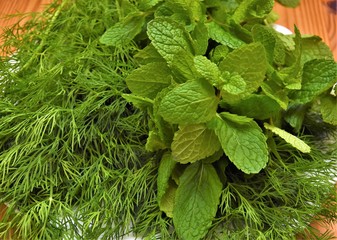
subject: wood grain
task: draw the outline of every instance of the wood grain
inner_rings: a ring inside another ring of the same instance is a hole
[[[320,36],[326,44],[330,47],[333,52],[335,58],[337,61],[337,13],[330,8],[328,4],[333,2],[337,0],[301,0],[300,5],[294,9],[290,8],[286,8],[278,4],[275,4],[274,11],[278,13],[280,17],[277,23],[286,27],[293,31],[295,24],[302,34],[311,34]]]

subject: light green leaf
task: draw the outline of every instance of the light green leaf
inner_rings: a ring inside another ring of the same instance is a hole
[[[268,148],[266,142],[266,138],[261,129],[254,120],[250,120],[249,122],[239,121],[235,119],[237,117],[226,118],[222,118],[218,116],[213,119],[208,125],[212,129],[214,129],[221,143],[223,150],[230,160],[239,169],[245,173],[249,174],[253,173],[257,173],[266,166],[269,158],[268,153]]]
[[[267,123],[264,123],[264,127],[269,130],[276,134],[294,147],[304,153],[309,153],[311,150],[310,146],[308,146],[305,142],[293,135],[277,127],[271,125]]]
[[[100,42],[107,45],[112,46],[122,46],[131,42],[138,33],[140,33],[145,22],[145,14],[141,12],[136,12],[138,13],[131,13],[125,17],[125,18],[118,22],[104,33],[100,39]]]
[[[169,186],[169,181],[171,177],[171,175],[177,163],[178,162],[174,161],[170,153],[166,152],[162,157],[158,170],[157,185],[157,196],[159,204],[162,198],[165,194]]]
[[[221,73],[219,69],[216,64],[210,61],[207,57],[203,56],[195,56],[194,59],[194,64],[198,72],[207,80],[214,86],[220,86],[222,83],[223,85],[223,80],[221,80]]]
[[[149,131],[149,133],[145,147],[146,150],[152,152],[167,148],[166,144],[164,143],[158,134],[154,131]]]
[[[174,80],[178,83],[183,83],[189,80],[191,80],[195,79],[199,77],[197,70],[194,65],[193,59],[193,55],[185,50],[174,55],[172,62],[170,65],[172,72],[174,76]]]
[[[294,8],[298,6],[301,0],[275,0],[284,6],[289,7],[290,7]]]
[[[184,164],[194,162],[210,156],[220,149],[221,147],[220,143],[218,139],[213,130],[208,129],[205,125],[201,124],[196,125],[187,125],[182,127],[175,133],[173,141],[171,147],[174,160]]]
[[[153,100],[145,97],[142,97],[131,94],[122,94],[122,96],[126,101],[130,102],[135,106],[140,109],[144,110],[148,108],[148,107],[152,107],[153,104]]]
[[[171,218],[173,217],[173,211],[174,207],[175,199],[176,194],[177,186],[173,180],[170,180],[168,184],[168,188],[166,190],[165,194],[163,195],[159,204],[159,207],[161,211],[165,212],[166,215]]]
[[[203,22],[199,21],[191,33],[191,37],[192,36],[195,48],[195,54],[198,55],[203,55],[206,53],[208,46],[208,41],[209,39],[208,34],[208,30],[204,22],[202,21]]]
[[[302,39],[302,48],[301,63],[303,64],[309,61],[314,59],[318,59],[333,60],[334,58],[332,53],[329,47],[324,43],[320,37],[316,36],[303,36]]]
[[[200,162],[196,162],[187,167],[180,179],[180,183],[177,190],[176,195],[175,203],[173,211],[173,222],[179,238],[181,239],[196,240],[204,238],[212,224],[212,222],[216,214],[222,189],[222,185],[215,169],[211,164],[204,164]]]
[[[261,87],[264,93],[269,97],[273,99],[280,105],[282,109],[286,110],[288,108],[289,100],[287,95],[287,91],[283,88],[277,84],[273,81],[267,81],[262,83]]]
[[[320,100],[321,101],[320,106],[321,113],[324,121],[333,125],[337,125],[337,100],[336,96],[328,95],[321,97]]]
[[[168,63],[171,63],[175,55],[184,51],[187,51],[193,54],[194,53],[193,46],[191,38],[188,33],[184,28],[184,27],[168,18],[156,18],[148,23],[148,30],[147,30],[149,38],[152,42],[153,45],[162,56]]]
[[[165,120],[169,122],[183,125],[188,124],[196,124],[206,122],[210,120],[214,115],[215,117],[218,101],[218,99],[215,95],[213,87],[206,81],[201,80],[199,81],[189,81],[185,83],[178,86],[171,91],[163,98],[161,103],[159,107],[159,112]]]
[[[143,11],[150,9],[155,6],[160,2],[163,0],[139,0],[139,3],[138,8]]]
[[[228,31],[227,31],[220,26],[214,22],[210,22],[206,24],[208,30],[209,36],[212,39],[219,43],[227,46],[234,49],[239,47],[244,44],[244,42],[235,36],[233,35]]]
[[[225,59],[219,64],[219,68],[222,72],[225,71],[229,72],[232,74],[238,74],[245,80],[246,84],[244,95],[246,95],[255,91],[259,88],[264,80],[267,69],[268,64],[267,59],[263,45],[260,43],[254,43],[250,44],[246,44],[236,49],[229,53]]]
[[[337,64],[332,60],[316,59],[318,60],[312,60],[308,62],[304,65],[303,72],[302,83],[302,87],[300,90],[292,92],[290,96],[296,103],[300,103],[304,104],[310,102],[315,98],[332,87],[332,85],[336,82],[337,74]]]
[[[282,40],[278,38],[278,35],[273,28],[266,26],[256,24],[252,29],[253,38],[255,42],[259,42],[262,43],[266,50],[267,57],[270,64],[273,64],[274,62],[279,65],[284,65],[285,63],[286,52],[286,48],[283,44]]]
[[[157,95],[154,101],[153,108],[152,118],[154,122],[154,127],[152,130],[156,131],[157,135],[159,136],[163,143],[165,143],[166,147],[170,147],[172,142],[175,130],[174,129],[172,125],[163,119],[161,115],[159,114],[159,110],[160,104],[164,96],[169,92],[170,92],[173,87],[174,86],[170,86],[170,87],[164,89],[159,93]]]
[[[250,20],[260,19],[264,19],[272,10],[274,5],[274,0],[243,0],[235,11],[232,17],[235,22],[238,23],[246,22]]]
[[[226,83],[222,86],[222,90],[230,94],[235,95],[242,93],[246,90],[246,83],[244,79],[237,73],[233,73],[229,75],[229,78]],[[224,98],[226,98],[226,94],[223,94]]]
[[[165,62],[165,61],[151,43],[144,48],[135,54],[134,58],[136,59],[139,64],[144,65],[155,62]]]
[[[229,48],[227,46],[223,45],[219,45],[215,47],[211,53],[211,58],[212,62],[216,63],[217,64],[223,60],[228,54],[229,52]]]
[[[153,99],[161,90],[167,87],[171,84],[172,78],[170,69],[167,67],[166,63],[160,62],[153,62],[155,63],[150,63],[132,71],[130,75],[127,76],[126,81],[128,87],[133,94]]]

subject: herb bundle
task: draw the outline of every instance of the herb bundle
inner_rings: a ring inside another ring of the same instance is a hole
[[[22,27],[18,25],[4,32],[2,51],[7,53],[0,63],[0,78],[2,91],[0,95],[0,200],[8,205],[5,217],[0,224],[1,237],[6,237],[12,229],[17,239],[120,239],[129,232],[150,239],[296,239],[297,234],[319,235],[309,225],[313,219],[333,220],[337,219],[335,206],[336,193],[332,181],[336,174],[336,93],[337,65],[328,47],[317,36],[303,36],[296,27],[292,36],[285,36],[276,32],[270,25],[274,0],[210,0],[200,1],[178,0],[132,0],[101,1],[65,0],[51,5],[45,12]],[[285,5],[294,7],[299,1],[279,1]]]

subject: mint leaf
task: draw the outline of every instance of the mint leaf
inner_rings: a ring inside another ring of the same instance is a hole
[[[309,61],[314,59],[318,59],[333,60],[334,58],[332,53],[329,47],[324,43],[320,37],[316,36],[306,36],[302,38],[302,48],[301,63],[303,64]]]
[[[153,100],[145,97],[142,97],[131,94],[122,94],[122,96],[126,101],[130,102],[136,107],[140,109],[145,110],[153,105]]]
[[[168,186],[164,195],[163,195],[159,204],[159,207],[161,211],[165,212],[166,215],[171,218],[173,217],[173,211],[175,202],[175,198],[176,194],[177,186],[173,180],[170,180],[168,184]]]
[[[230,94],[235,95],[242,93],[246,90],[246,83],[242,76],[237,73],[234,72],[228,76],[229,78],[225,84],[222,86],[222,90]],[[226,97],[226,94],[221,94],[225,97]],[[224,79],[226,79],[225,76]],[[226,71],[225,73],[227,73]]]
[[[220,180],[216,171],[212,165],[198,162],[188,166],[180,178],[180,183],[177,190],[176,195],[175,203],[173,211],[173,222],[179,238],[182,239],[201,239],[206,235],[208,230],[211,226],[216,213],[219,202],[222,186]]]
[[[231,106],[231,111],[235,113],[240,115],[244,115],[251,118],[262,120],[270,118],[275,115],[281,111],[281,108],[279,104],[273,99],[265,95],[261,95],[253,94],[248,97],[244,99],[238,103]]]
[[[195,56],[194,59],[194,64],[196,68],[197,71],[207,80],[214,86],[220,86],[225,81],[221,80],[221,73],[216,64],[210,61],[207,57],[203,56]]]
[[[174,80],[178,83],[183,83],[189,80],[191,80],[195,79],[199,77],[197,70],[194,65],[193,59],[193,55],[191,53],[184,51],[183,51],[174,55],[172,62],[170,65],[172,72],[174,76]]]
[[[239,47],[244,44],[244,42],[230,33],[214,22],[210,22],[206,24],[208,30],[209,36],[212,39],[219,43],[227,46],[234,49]]]
[[[167,67],[166,63],[158,62],[153,62],[155,63],[150,63],[132,71],[130,75],[127,76],[126,81],[128,87],[132,93],[139,96],[146,97],[153,99],[157,94],[159,92],[163,89],[167,87],[171,84],[172,78],[170,69]]]
[[[123,19],[110,28],[104,33],[100,39],[100,42],[107,45],[112,46],[121,46],[125,45],[129,43],[133,40],[136,35],[140,33],[145,22],[145,14],[140,12],[135,12],[137,13],[131,13],[128,15]]]
[[[206,122],[212,118],[216,113],[217,106],[218,100],[215,94],[213,87],[206,81],[201,80],[199,81],[189,81],[185,83],[178,86],[171,91],[163,98],[159,107],[159,112],[165,120],[171,123],[182,124],[182,125],[189,124],[195,124],[199,123]]]
[[[166,144],[163,142],[158,133],[152,130],[152,132],[150,129],[149,133],[145,147],[146,150],[152,152],[167,148]]]
[[[309,153],[311,150],[310,146],[308,146],[305,142],[293,135],[277,127],[271,125],[267,123],[264,123],[264,127],[269,130],[276,134],[294,147],[304,153]]]
[[[315,98],[321,94],[329,89],[335,83],[337,76],[337,64],[332,60],[316,59],[318,60],[312,60],[306,63],[303,68],[302,87],[299,91],[293,91],[289,96],[297,103],[304,104],[310,102]]]
[[[155,62],[165,62],[165,61],[152,44],[150,44],[135,54],[134,58],[136,59],[139,64],[144,65]]]
[[[157,185],[157,195],[158,201],[159,203],[167,190],[169,186],[169,181],[171,177],[171,175],[177,163],[178,162],[174,161],[170,153],[166,152],[162,157],[158,170]]]
[[[155,6],[160,2],[163,0],[139,0],[139,3],[138,8],[143,11],[149,10],[150,9]]]
[[[208,124],[210,128],[215,130],[215,132],[219,138],[222,147],[225,153],[238,169],[248,174],[257,173],[266,166],[269,158],[268,153],[268,148],[266,142],[266,138],[261,129],[254,120],[244,119],[238,121],[238,116],[230,116],[230,114],[226,114],[225,118],[218,116],[212,119]],[[244,121],[248,120],[248,122]]]
[[[162,56],[168,63],[171,63],[173,59],[176,54],[185,51],[189,52],[193,54],[194,52],[193,44],[191,38],[185,28],[176,22],[168,18],[156,18],[148,23],[148,30],[147,30],[149,38],[152,42],[153,45]]]
[[[238,74],[244,79],[246,83],[245,94],[254,92],[259,88],[264,80],[268,64],[267,59],[263,45],[260,43],[252,43],[250,44],[246,44],[236,49],[229,53],[225,59],[219,64],[219,69],[222,71],[226,71],[232,74]]]
[[[328,123],[333,125],[337,125],[337,100],[336,96],[328,95],[326,95],[320,98],[320,110],[324,121]]]
[[[171,147],[174,160],[184,164],[197,161],[210,156],[221,148],[219,141],[213,130],[208,129],[205,125],[201,124],[196,125],[187,125],[182,127],[175,133]]]
[[[264,93],[269,97],[274,100],[280,105],[282,109],[286,110],[288,107],[289,101],[288,96],[288,92],[283,88],[273,81],[266,81],[262,83],[261,87]]]
[[[265,26],[259,25],[255,25],[252,29],[253,38],[255,42],[261,42],[265,48],[269,63],[271,64],[275,63],[279,65],[283,65],[285,62],[286,53],[286,49],[281,39],[279,39],[277,34],[273,28]]]
[[[232,17],[233,20],[237,23],[241,23],[253,20],[266,18],[268,14],[272,11],[274,4],[274,0],[243,0],[235,11]]]
[[[209,39],[208,34],[208,30],[204,22],[198,22],[197,24],[191,33],[191,37],[192,36],[195,48],[195,54],[198,55],[203,55],[206,53],[208,46],[208,41]]]
[[[284,6],[289,7],[290,7],[294,8],[298,6],[300,2],[300,0],[275,0]]]

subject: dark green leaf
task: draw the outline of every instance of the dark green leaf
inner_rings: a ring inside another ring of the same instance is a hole
[[[159,108],[159,112],[165,120],[171,123],[182,124],[182,125],[189,124],[194,124],[206,122],[212,118],[216,113],[217,106],[218,100],[215,95],[214,89],[208,82],[200,80],[201,81],[189,81],[176,87],[165,96],[162,101]]]
[[[220,143],[218,139],[213,130],[208,129],[205,125],[201,124],[196,125],[187,125],[182,127],[175,133],[173,141],[171,146],[172,150],[172,155],[174,160],[184,164],[194,162],[210,156],[212,155],[221,148]]]
[[[177,190],[173,214],[173,222],[178,235],[180,239],[196,240],[201,239],[204,237],[211,226],[216,213],[219,202],[222,186],[216,171],[212,165],[198,162],[187,167],[180,179],[180,183]]]

